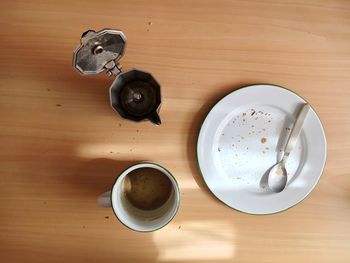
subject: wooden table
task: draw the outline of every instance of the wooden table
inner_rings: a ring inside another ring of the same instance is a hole
[[[0,162],[0,262],[267,262],[350,262],[350,2],[346,0],[282,1],[185,1],[21,1],[2,1],[1,15],[0,112]],[[328,142],[328,158],[325,171],[318,185],[305,201],[290,210],[270,216],[252,216],[230,209],[215,199],[205,187],[197,167],[195,155],[196,140],[201,122],[212,105],[225,94],[241,86],[255,83],[272,83],[287,87],[303,96],[312,104],[323,122]],[[139,68],[150,72],[162,83],[163,103],[160,113],[163,123],[159,128],[148,122],[134,123],[122,119],[110,109],[108,89],[112,79],[103,74],[84,78],[72,68],[72,53],[78,44],[81,33],[88,29],[100,29],[104,27],[122,29],[128,38],[126,54],[122,60],[124,69]],[[95,197],[109,188],[120,171],[127,166],[142,160],[156,161],[168,168],[178,179],[181,189],[181,207],[175,219],[160,231],[144,234],[131,231],[118,222],[111,210],[98,207]]]

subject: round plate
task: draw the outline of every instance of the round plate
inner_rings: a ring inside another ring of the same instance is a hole
[[[200,169],[205,182],[210,190],[217,198],[232,208],[251,214],[270,214],[285,210],[297,204],[309,194],[318,182],[324,168],[326,157],[326,139],[322,125],[314,110],[310,109],[305,121],[296,146],[292,152],[286,164],[288,175],[288,182],[285,190],[279,193],[272,193],[265,184],[266,173],[279,159],[298,112],[300,108],[306,101],[291,91],[277,86],[264,84],[244,87],[229,94],[219,101],[211,110],[203,123],[199,134],[197,148],[197,155]]]

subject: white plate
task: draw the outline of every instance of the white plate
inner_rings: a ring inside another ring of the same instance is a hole
[[[285,210],[297,204],[309,194],[318,182],[324,168],[326,157],[326,139],[322,125],[314,110],[310,109],[305,121],[296,146],[289,157],[286,166],[288,173],[288,183],[284,191],[277,193],[273,193],[261,183],[262,176],[279,159],[288,134],[295,120],[295,116],[305,100],[289,90],[273,85],[252,85],[235,91],[221,99],[211,110],[202,125],[198,139],[197,154],[200,169],[205,182],[213,194],[220,200],[232,208],[251,214],[270,214]]]

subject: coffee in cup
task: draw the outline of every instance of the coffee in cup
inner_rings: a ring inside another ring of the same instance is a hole
[[[178,209],[180,196],[177,182],[170,172],[161,166],[153,163],[140,163],[127,168],[117,179],[110,194],[110,199],[107,200],[111,205],[116,216],[123,224],[132,229],[138,231],[145,232],[157,230],[167,224],[175,215]],[[99,203],[104,206],[102,199],[109,195],[106,193],[99,198]]]

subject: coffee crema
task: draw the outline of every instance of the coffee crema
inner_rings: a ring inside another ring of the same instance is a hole
[[[172,183],[168,177],[163,173],[157,169],[149,168],[139,168],[130,172],[125,178],[123,182],[123,191],[126,197],[131,204],[137,208],[144,210],[153,210],[161,207],[169,198],[172,192]]]

